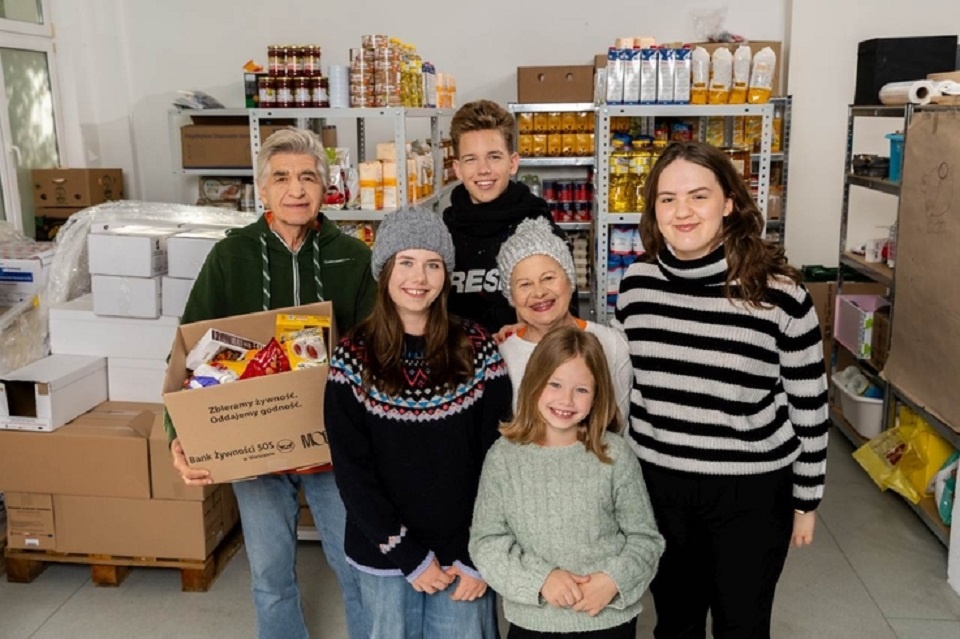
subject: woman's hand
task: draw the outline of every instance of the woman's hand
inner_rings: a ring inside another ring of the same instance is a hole
[[[812,544],[816,518],[815,511],[803,513],[795,512],[793,530],[791,540],[791,544],[795,547],[800,547]]]
[[[214,483],[208,470],[193,468],[189,465],[182,447],[177,437],[172,441],[170,449],[173,457],[173,465],[183,480],[186,485],[196,486],[209,485]]]
[[[551,571],[540,590],[545,600],[551,605],[557,607],[570,607],[583,600],[583,593],[579,585],[586,583],[590,580],[590,576],[580,576],[558,568]]]
[[[444,590],[454,581],[454,577],[449,575],[442,570],[436,558],[433,558],[429,566],[415,579],[410,584],[416,591],[431,594]]]
[[[456,566],[452,566],[445,571],[447,575],[455,578],[459,577],[459,581],[454,592],[450,596],[451,600],[456,601],[474,601],[484,595],[487,589],[487,583],[482,579],[476,578],[465,573]]]

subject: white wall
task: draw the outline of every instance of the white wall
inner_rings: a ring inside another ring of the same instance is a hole
[[[858,41],[879,37],[957,34],[960,30],[960,4],[955,0],[926,0],[920,3],[867,0],[793,0],[790,10],[790,29],[789,90],[794,99],[793,124],[790,154],[786,243],[788,256],[793,263],[836,265],[837,261],[846,137],[847,107],[854,95]],[[895,198],[854,187],[852,191],[850,245],[878,233],[877,224],[889,224],[895,214]],[[881,133],[896,130],[896,121],[885,120],[879,123],[865,123],[857,131],[855,152],[888,153],[888,145]]]
[[[503,102],[516,100],[515,67],[527,65],[588,64],[618,36],[653,35],[660,40],[697,40],[689,10],[704,3],[692,0],[663,3],[611,0],[592,6],[577,0],[492,0],[476,5],[426,0],[399,2],[364,0],[340,3],[273,0],[268,3],[245,0],[83,0],[53,0],[61,76],[71,76],[74,85],[63,101],[76,109],[77,119],[68,119],[68,139],[82,139],[80,152],[68,151],[66,158],[82,157],[89,165],[120,166],[128,172],[128,196],[159,201],[185,201],[184,185],[191,182],[171,174],[167,112],[177,89],[199,89],[212,94],[228,106],[242,106],[241,67],[251,57],[265,65],[268,43],[317,43],[323,46],[323,64],[345,64],[351,47],[359,47],[361,34],[385,33],[416,44],[421,55],[457,77],[460,103],[483,97]],[[741,0],[731,4],[726,23],[730,30],[756,39],[783,40],[786,9],[784,0]]]

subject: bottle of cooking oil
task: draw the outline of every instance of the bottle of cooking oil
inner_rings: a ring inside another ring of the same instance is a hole
[[[634,210],[640,212],[645,211],[645,204],[644,191],[647,177],[652,169],[654,157],[654,149],[649,139],[639,138],[633,141],[632,148],[630,169],[631,185],[634,191]]]
[[[635,191],[631,189],[630,166],[630,146],[621,138],[617,137],[612,140],[611,144],[612,150],[610,156],[609,201],[609,212],[614,213],[624,213],[633,211],[635,204]]]

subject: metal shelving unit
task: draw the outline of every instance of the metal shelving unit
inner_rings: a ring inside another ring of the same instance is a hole
[[[765,221],[770,184],[772,155],[773,120],[776,103],[771,102],[766,104],[720,105],[601,105],[597,107],[596,144],[596,179],[595,198],[597,202],[596,223],[596,285],[598,293],[597,298],[596,314],[599,321],[607,321],[607,286],[610,227],[616,225],[638,225],[642,213],[609,213],[609,194],[610,174],[609,161],[611,149],[611,119],[617,117],[632,117],[649,118],[652,124],[646,128],[653,130],[652,121],[658,118],[671,117],[692,118],[751,116],[762,116],[761,148],[755,160],[758,185],[756,201]],[[785,113],[782,148],[787,149],[787,113]],[[705,123],[699,130],[705,131]]]
[[[257,157],[260,149],[260,120],[273,119],[294,120],[299,128],[310,128],[313,123],[321,127],[330,119],[354,119],[356,123],[358,154],[358,163],[366,160],[366,120],[382,120],[393,123],[394,141],[399,153],[403,153],[407,143],[406,126],[407,118],[430,118],[431,146],[434,162],[434,195],[422,201],[426,204],[436,204],[444,191],[443,178],[443,160],[440,147],[440,132],[439,121],[441,117],[452,117],[455,111],[450,109],[389,107],[381,108],[352,108],[256,109],[243,110],[249,115],[251,157]],[[339,219],[354,221],[370,220],[377,221],[390,211],[366,211],[342,210],[337,213]],[[397,202],[408,202],[407,164],[402,158],[397,161]],[[263,214],[263,207],[255,180],[254,182],[255,194],[258,213]]]
[[[839,262],[887,288],[890,305],[890,325],[895,321],[895,270],[884,263],[872,263],[847,249],[847,237],[850,209],[850,187],[859,187],[887,194],[898,198],[897,221],[901,215],[900,184],[887,179],[855,175],[851,171],[853,158],[854,126],[857,118],[897,118],[904,132],[904,145],[911,119],[918,111],[956,111],[955,107],[905,105],[901,106],[848,106],[847,138],[839,246]],[[936,432],[953,446],[960,449],[960,434],[919,405],[899,388],[886,380],[870,361],[857,359],[857,364],[863,373],[884,389],[883,421],[882,430],[894,426],[898,404],[906,405],[925,419]],[[950,530],[940,520],[932,498],[926,497],[918,504],[903,500],[945,546],[949,545]],[[855,431],[837,407],[831,407],[831,420],[834,426],[857,447],[867,441]],[[837,294],[842,293],[844,281],[842,268],[838,271]],[[837,366],[837,346],[843,347],[835,341],[833,368]]]
[[[562,157],[520,157],[519,162],[520,170],[529,169],[545,169],[547,174],[557,174],[567,170],[582,173],[594,167],[596,160],[596,156],[564,156]],[[557,112],[561,113],[580,112],[595,112],[597,107],[591,103],[509,103],[507,107],[511,114]],[[569,232],[590,232],[589,247],[595,246],[593,232],[596,216],[596,195],[594,200],[591,206],[591,221],[581,222],[562,222],[556,223],[560,228]],[[586,290],[579,290],[579,300],[585,303],[580,310],[580,317],[586,317],[584,310],[592,316],[596,304],[595,295],[599,299],[599,291],[587,286]],[[519,143],[519,126],[515,130],[516,139]],[[593,259],[588,262],[595,264],[597,260]]]

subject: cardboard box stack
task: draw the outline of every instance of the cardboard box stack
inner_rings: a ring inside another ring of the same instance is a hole
[[[58,169],[34,169],[31,173],[34,190],[35,215],[38,240],[52,240],[59,228],[71,215],[85,208],[109,201],[124,199],[122,170],[103,168],[73,169],[56,168]]]
[[[54,551],[60,553],[95,554],[176,559],[205,560],[240,518],[237,506],[229,485],[186,487],[174,471],[163,427],[160,404],[105,402],[53,433],[0,432],[0,489],[5,490],[9,517],[7,540],[10,548]]]

